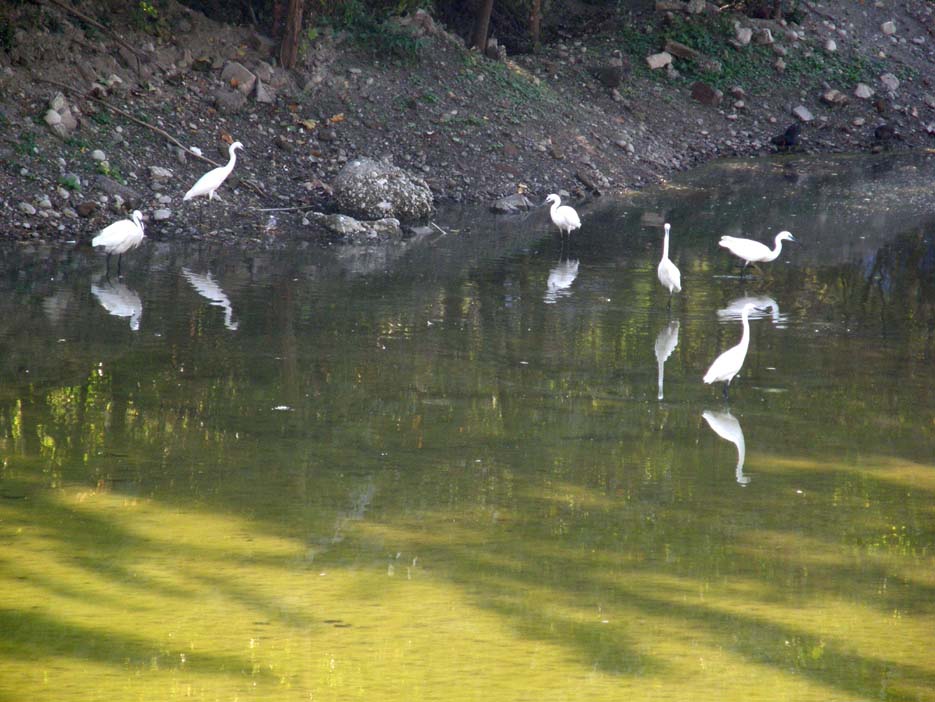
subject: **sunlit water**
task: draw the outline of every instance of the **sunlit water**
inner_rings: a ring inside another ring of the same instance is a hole
[[[150,243],[125,257],[123,281],[103,278],[103,258],[65,245],[3,248],[0,305],[0,700],[795,700],[935,700],[935,220],[930,193],[935,167],[927,157],[720,164],[660,190],[581,208],[584,225],[564,252],[544,209],[524,218],[492,218],[480,212],[442,213],[440,231],[397,250],[306,249],[265,253]],[[762,308],[753,318],[750,351],[728,403],[700,379],[713,358],[740,339],[739,309],[748,297]],[[716,240],[723,233],[769,240],[787,228],[801,241],[745,279]],[[682,271],[684,291],[671,302],[655,278],[664,221],[672,222],[672,258]]]

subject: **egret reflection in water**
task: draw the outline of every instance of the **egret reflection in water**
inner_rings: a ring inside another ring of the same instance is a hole
[[[763,295],[757,296],[744,296],[733,299],[725,307],[718,310],[717,315],[720,320],[740,320],[744,306],[749,303],[756,307],[749,312],[749,319],[765,318],[768,312],[773,324],[780,328],[784,326],[786,317],[780,313],[780,306],[773,298]]]
[[[106,280],[91,283],[91,291],[94,296],[110,315],[118,317],[129,317],[130,328],[135,331],[139,329],[142,312],[142,302],[138,294],[122,282],[105,279]]]
[[[563,297],[570,296],[571,292],[570,287],[577,277],[579,270],[579,260],[575,259],[567,259],[560,262],[550,270],[547,282],[547,290],[544,297],[544,301],[549,304],[553,304]]]
[[[664,399],[663,387],[664,383],[664,365],[666,361],[678,344],[679,332],[679,320],[672,320],[658,333],[654,345],[655,355],[658,365],[658,400]]]
[[[234,331],[239,328],[239,323],[232,320],[233,311],[230,300],[213,278],[210,273],[198,274],[183,266],[181,273],[198,293],[198,294],[210,301],[211,305],[221,307],[224,311],[224,326],[228,329]]]
[[[717,411],[705,410],[702,416],[714,432],[719,436],[735,445],[738,453],[738,459],[735,472],[737,484],[746,485],[751,481],[750,477],[745,476],[743,472],[745,457],[745,440],[740,422],[728,411]]]

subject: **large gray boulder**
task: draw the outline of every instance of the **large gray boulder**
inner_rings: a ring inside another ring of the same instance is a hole
[[[433,212],[433,197],[430,189],[425,181],[393,165],[366,158],[358,158],[346,164],[333,183],[334,197],[340,211],[361,219],[373,220],[390,217],[405,221],[427,219]]]

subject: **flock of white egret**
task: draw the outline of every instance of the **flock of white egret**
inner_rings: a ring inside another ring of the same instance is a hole
[[[137,247],[142,243],[144,237],[143,214],[138,210],[134,210],[130,218],[117,221],[104,228],[92,240],[92,247],[102,247],[107,255],[107,267],[109,272],[110,257],[114,254],[118,254],[118,277],[123,254]],[[199,196],[206,196],[210,201],[216,197],[223,200],[216,192],[233,170],[236,163],[236,151],[244,147],[238,140],[228,146],[229,160],[226,165],[212,169],[199,178],[183,197],[184,202]]]
[[[758,306],[753,302],[746,302],[741,308],[742,335],[739,343],[723,352],[715,359],[703,377],[704,384],[724,382],[723,393],[727,400],[730,383],[742,368],[749,348],[750,336],[749,315]],[[797,241],[789,231],[782,231],[775,236],[773,249],[760,242],[751,239],[722,236],[718,244],[745,262],[740,276],[744,275],[747,265],[771,262],[780,255],[783,241]],[[671,224],[665,222],[662,256],[657,268],[657,275],[661,284],[669,293],[668,307],[671,308],[672,295],[681,291],[681,273],[669,256]],[[556,194],[549,194],[544,204],[551,203],[550,213],[552,221],[559,229],[563,237],[581,226],[580,217],[573,207],[560,204],[562,199]],[[662,399],[661,376],[661,365],[675,347],[672,342],[668,352],[660,353],[660,348],[655,349],[660,365],[660,383],[659,398]],[[677,344],[678,328],[677,324],[666,340],[674,338]]]

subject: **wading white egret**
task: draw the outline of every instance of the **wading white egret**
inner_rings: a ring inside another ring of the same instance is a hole
[[[118,317],[128,317],[131,330],[135,331],[139,330],[142,311],[142,303],[138,294],[121,282],[112,281],[108,278],[102,283],[92,283],[91,292],[109,314]]]
[[[657,272],[660,283],[670,292],[668,306],[671,307],[671,302],[672,294],[681,291],[680,276],[680,271],[672,261],[668,257],[669,249],[670,227],[670,223],[664,223],[664,237],[662,257],[658,265]]]
[[[224,309],[224,327],[235,332],[239,328],[239,323],[232,320],[233,312],[230,300],[213,278],[210,272],[204,275],[196,273],[183,266],[181,273],[198,293],[213,305]]]
[[[551,203],[550,213],[553,223],[559,228],[563,235],[568,234],[581,227],[581,222],[577,212],[572,207],[565,205],[561,205],[561,200],[558,194],[549,194],[543,204]]]
[[[544,302],[548,304],[554,304],[562,297],[569,296],[571,293],[570,287],[578,275],[579,263],[578,259],[567,259],[559,263],[551,269],[547,281],[547,290],[544,297]]]
[[[751,239],[722,236],[718,244],[727,249],[736,256],[745,261],[741,276],[745,272],[746,266],[751,263],[762,263],[774,261],[780,254],[783,241],[797,241],[789,231],[781,231],[775,238],[774,248],[771,250],[762,243]]]
[[[91,242],[93,247],[103,247],[107,254],[107,270],[109,274],[109,261],[112,254],[118,254],[118,276],[120,272],[120,266],[123,253],[140,245],[144,237],[144,229],[142,219],[142,214],[138,209],[131,214],[131,218],[117,221],[104,228]]]
[[[678,344],[680,324],[678,320],[672,320],[660,332],[657,336],[654,345],[654,351],[658,366],[658,400],[664,399],[663,391],[664,375],[664,365],[666,361]]]
[[[187,201],[195,197],[206,195],[210,201],[215,197],[222,199],[216,192],[233,170],[236,163],[236,149],[243,149],[243,145],[239,141],[231,144],[229,148],[229,161],[227,165],[213,169],[202,176],[183,197],[183,201]]]
[[[738,484],[745,485],[750,484],[751,478],[744,475],[743,471],[745,458],[745,440],[740,422],[728,411],[715,411],[705,410],[702,415],[712,430],[720,437],[734,444],[737,448],[738,458],[735,470],[735,478]]]
[[[741,340],[737,345],[725,351],[713,362],[703,378],[706,384],[717,382],[725,382],[723,394],[727,399],[729,385],[735,375],[741,370],[748,350],[750,337],[749,314],[756,306],[751,303],[746,303],[742,309],[741,318],[743,329]]]

